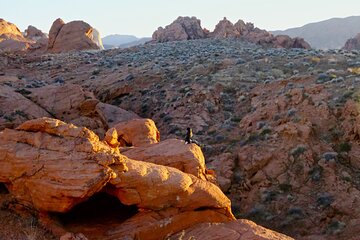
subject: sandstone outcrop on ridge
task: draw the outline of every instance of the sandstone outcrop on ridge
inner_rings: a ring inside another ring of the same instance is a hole
[[[12,36],[10,35],[17,36],[18,38],[22,38],[23,37],[21,32],[18,28],[17,26],[12,23],[5,21],[7,20],[1,19],[0,20],[0,36],[4,37],[7,36]]]
[[[88,24],[83,21],[73,21],[65,24],[64,20],[58,19],[54,21],[49,33],[48,52],[55,53],[66,52],[70,51],[91,50],[91,49],[98,50],[103,48],[99,32]]]
[[[0,153],[2,165],[0,172],[0,182],[5,183],[12,195],[21,203],[44,212],[67,212],[77,205],[101,190],[115,196],[125,205],[135,205],[140,209],[157,212],[169,212],[167,217],[172,217],[171,224],[164,225],[158,220],[147,226],[141,223],[149,214],[138,213],[135,218],[140,218],[136,226],[141,224],[142,228],[135,228],[130,231],[126,223],[127,234],[120,233],[122,228],[120,222],[117,231],[110,237],[130,237],[141,236],[141,239],[156,239],[181,230],[195,223],[206,222],[230,221],[234,219],[230,209],[230,201],[221,191],[218,187],[193,175],[185,173],[174,168],[133,160],[121,155],[118,148],[113,148],[105,142],[100,141],[97,135],[85,128],[79,128],[71,124],[67,124],[58,120],[49,118],[42,118],[25,122],[15,130],[7,129],[0,133]],[[184,218],[189,215],[199,216],[184,222]],[[197,209],[205,209],[198,212],[190,212]]]
[[[359,50],[360,48],[360,33],[358,34],[353,38],[348,39],[345,44],[343,48],[343,49],[350,50]]]
[[[152,38],[154,42],[163,42],[187,40],[209,38],[207,37],[218,39],[229,38],[242,39],[253,43],[276,48],[300,48],[311,49],[310,45],[303,39],[299,38],[291,38],[288,36],[274,36],[265,30],[253,27],[255,26],[251,23],[245,23],[241,20],[234,24],[225,18],[216,25],[214,31],[210,33],[207,29],[202,29],[200,20],[199,20],[194,17],[180,17],[169,25],[164,28],[160,27],[157,31],[154,32]]]
[[[30,25],[25,31],[25,37],[21,32],[16,25],[6,21],[4,19],[0,19],[0,51],[9,52],[22,52],[26,51],[35,52],[43,52],[46,50],[47,42],[48,41],[47,36],[38,29]]]
[[[160,42],[177,41],[182,40],[201,39],[206,37],[206,32],[202,29],[200,20],[194,17],[178,17],[173,23],[169,25],[164,28],[160,27],[154,32],[152,37],[156,42]]]
[[[31,43],[34,43],[31,41],[26,39],[18,28],[17,26],[3,19],[0,19],[0,50],[3,51],[9,52],[18,51],[23,51],[28,49]]]
[[[41,52],[45,52],[46,48],[47,50],[48,40],[48,36],[40,30],[35,27],[30,25],[25,31],[25,36],[26,38],[35,42],[30,46],[30,50],[34,51],[35,50],[41,50]]]

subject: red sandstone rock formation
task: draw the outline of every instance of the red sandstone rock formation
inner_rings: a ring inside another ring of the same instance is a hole
[[[157,143],[160,141],[160,134],[155,125],[154,121],[150,119],[134,119],[122,122],[115,125],[114,128],[117,130],[121,144],[121,146],[133,146],[138,147],[150,144]]]
[[[0,18],[0,50],[7,52],[20,52],[24,51],[37,52],[44,52],[47,44],[47,36],[39,30],[33,26],[29,26],[27,30],[25,30],[25,38],[19,29],[15,25],[4,20]]]
[[[10,192],[21,202],[42,211],[66,212],[78,203],[85,200],[99,190],[112,178],[116,177],[116,173],[108,166],[116,163],[118,173],[127,169],[124,163],[124,157],[120,155],[118,149],[109,147],[106,143],[100,142],[98,136],[86,128],[79,128],[71,124],[66,124],[58,120],[47,118],[43,118],[35,120],[31,120],[21,125],[15,130],[7,129],[1,132],[0,147],[2,166],[0,172],[0,181],[6,184]]]
[[[218,38],[235,38],[240,36],[240,33],[236,28],[230,21],[225,18],[219,22],[215,27],[214,31],[210,34],[211,37]]]
[[[32,42],[23,37],[22,33],[21,32],[17,27],[17,26],[11,23],[4,20],[5,19],[0,19],[0,50],[5,51],[11,52],[27,50]]]
[[[0,170],[0,182],[4,183],[18,202],[42,212],[42,220],[48,228],[63,239],[71,239],[76,236],[85,239],[87,233],[90,238],[113,239],[162,239],[178,232],[172,239],[191,234],[201,238],[207,238],[214,234],[235,239],[291,239],[285,236],[260,227],[249,221],[241,220],[235,221],[230,209],[230,201],[217,186],[192,174],[186,173],[175,168],[161,165],[169,158],[185,165],[187,156],[191,165],[196,169],[197,164],[204,168],[204,163],[201,151],[197,146],[177,141],[171,141],[173,149],[180,148],[179,152],[160,150],[169,144],[154,143],[147,146],[153,153],[146,157],[146,153],[128,150],[128,155],[135,159],[138,157],[145,161],[133,160],[121,154],[116,146],[117,139],[115,127],[109,133],[102,142],[92,131],[49,118],[42,118],[25,122],[15,130],[6,129],[0,133],[0,159],[2,163]],[[139,211],[124,221],[115,220],[110,224],[100,222],[93,226],[79,224],[62,226],[56,219],[46,217],[46,213],[57,212],[68,212],[100,191],[115,197],[126,206],[137,206]],[[85,234],[68,233],[74,229]],[[149,160],[157,163],[143,162]],[[219,225],[222,221],[228,223]],[[190,171],[183,167],[178,168]]]
[[[255,26],[251,23],[245,23],[241,20],[234,24],[225,18],[216,25],[214,31],[209,33],[201,28],[200,22],[201,21],[195,18],[184,17],[180,17],[169,25],[164,28],[166,29],[160,27],[153,35],[153,42],[160,42],[177,41],[195,39],[202,39],[207,37],[224,39],[225,38],[240,38],[253,43],[276,48],[303,48],[307,49],[311,48],[307,42],[300,38],[293,39],[287,36],[279,36],[275,37],[270,33],[265,30],[253,27]]]
[[[164,28],[160,27],[157,31],[154,32],[152,37],[154,42],[160,42],[177,41],[182,40],[201,39],[206,37],[206,32],[202,29],[200,20],[194,17],[190,18],[191,17],[178,17],[173,23],[169,25]]]
[[[102,190],[117,197],[124,205],[135,205],[139,208],[149,211],[174,213],[172,222],[168,228],[162,225],[160,220],[150,226],[145,226],[125,235],[133,237],[144,232],[154,231],[164,237],[169,233],[179,231],[186,227],[190,227],[192,223],[219,221],[228,221],[233,219],[230,209],[230,202],[217,186],[174,168],[132,160],[120,154],[118,148],[113,148],[106,142],[102,142],[92,131],[49,118],[43,118],[26,122],[14,130],[7,129],[0,133],[0,153],[2,165],[0,172],[0,181],[6,184],[9,190],[20,202],[41,211],[50,212],[67,212],[77,204],[86,200],[95,193]],[[197,209],[209,210],[199,212],[199,216],[194,219],[183,222],[185,216]],[[143,239],[155,239],[160,235],[151,235]],[[135,218],[146,218],[146,214],[139,213]],[[159,159],[163,158],[160,152]],[[180,146],[185,145],[179,141]]]
[[[98,31],[93,28],[88,24],[82,21],[73,21],[66,24],[61,19],[57,19],[53,24],[50,30],[49,35],[48,51],[54,53],[58,53],[63,52],[84,50],[93,49],[103,49],[100,37]]]
[[[358,34],[353,38],[348,39],[345,44],[343,48],[343,49],[348,50],[359,50],[360,48],[360,33]]]
[[[28,98],[43,109],[47,111],[51,116],[76,125],[86,127],[94,131],[100,136],[104,136],[106,130],[121,122],[136,118],[140,118],[135,113],[129,112],[111,105],[99,102],[92,93],[84,90],[79,85],[65,84],[66,85],[58,86],[54,85],[33,89],[28,94]]]
[[[23,38],[21,31],[17,28],[17,26],[11,23],[4,20],[5,19],[0,19],[0,36],[5,37],[2,35],[13,35],[18,37],[19,38]]]
[[[174,139],[168,139],[157,144],[153,144],[142,147],[123,149],[123,154],[130,158],[161,165],[172,167],[180,170],[183,172],[192,174],[202,179],[206,180],[206,173],[205,160],[201,148],[194,144],[184,144],[184,142],[180,140]]]
[[[30,48],[31,50],[40,49],[43,51],[45,51],[47,47],[48,42],[48,38],[47,35],[40,30],[33,26],[28,26],[28,27],[25,31],[25,36],[26,38],[35,42],[36,43],[32,44]]]
[[[35,27],[30,25],[25,31],[25,37],[32,40],[36,41],[43,38],[47,38],[46,34],[44,33],[40,30]]]
[[[52,49],[54,46],[55,41],[61,29],[65,24],[65,23],[62,19],[58,18],[53,23],[50,29],[49,34],[48,49]]]

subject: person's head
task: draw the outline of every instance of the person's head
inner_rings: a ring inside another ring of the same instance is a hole
[[[188,132],[192,130],[191,129],[189,126],[187,129]]]

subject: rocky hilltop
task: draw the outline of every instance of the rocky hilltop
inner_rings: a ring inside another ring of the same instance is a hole
[[[201,27],[201,21],[194,17],[178,17],[174,22],[164,28],[161,27],[156,31],[152,35],[153,42],[163,42],[187,40],[210,38],[220,39],[227,38],[240,38],[249,42],[277,48],[303,48],[307,49],[311,48],[310,45],[301,38],[295,38],[293,39],[285,35],[274,36],[265,30],[253,27],[255,26],[251,23],[245,23],[241,20],[234,24],[225,18],[216,25],[214,31],[211,32]]]
[[[25,31],[24,36],[21,32],[15,25],[0,18],[0,51],[5,52],[44,54],[45,52],[58,53],[73,51],[97,49],[104,49],[102,45],[101,38],[99,32],[88,24],[82,21],[75,21],[65,24],[62,19],[58,19],[53,23],[48,36],[40,30],[33,26],[29,26]]]
[[[101,38],[99,32],[88,24],[82,21],[73,21],[66,24],[61,18],[54,21],[49,33],[48,52],[54,53],[67,52],[77,50],[85,50],[92,49],[96,50],[103,49]]]
[[[52,234],[66,239],[79,237],[110,239],[124,236],[146,238],[162,237],[171,239],[192,238],[207,239],[210,233],[216,239],[289,239],[276,231],[297,239],[358,239],[360,215],[358,207],[360,185],[359,172],[359,113],[360,51],[271,48],[232,37],[220,37],[234,32],[234,28],[246,32],[242,23],[232,25],[224,20],[216,32],[219,37],[148,44],[132,48],[97,51],[70,52],[66,54],[22,55],[0,53],[0,156],[2,164],[0,168],[0,220],[28,230],[34,221],[39,230],[45,228],[38,236],[49,230]],[[24,239],[23,231],[9,231],[8,224],[0,224],[0,233],[15,239]],[[186,127],[191,127],[200,146],[183,143]],[[17,221],[19,213],[27,222]],[[109,206],[97,211],[99,205]]]

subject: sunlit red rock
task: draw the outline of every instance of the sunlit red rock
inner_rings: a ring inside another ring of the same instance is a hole
[[[61,19],[57,19],[53,24],[50,30],[49,35],[48,51],[54,53],[66,52],[71,51],[89,50],[93,49],[96,50],[103,49],[102,43],[100,37],[99,32],[93,28],[88,24],[82,21],[73,21],[65,24]]]
[[[147,145],[144,146],[126,149],[123,150],[123,154],[130,158],[152,163],[160,165],[172,167],[180,170],[183,172],[193,174],[193,175],[206,180],[206,173],[205,160],[202,152],[200,147],[195,144],[185,144],[184,141],[179,140],[175,139],[168,139],[155,144]]]
[[[118,150],[110,147],[99,140],[98,136],[86,128],[79,128],[71,124],[67,124],[58,120],[46,118],[28,121],[21,125],[15,130],[7,129],[0,133],[0,153],[2,165],[0,175],[0,181],[6,184],[10,192],[21,202],[42,211],[66,212],[78,203],[85,200],[98,191],[112,178],[116,177],[116,173],[108,165],[117,165],[117,173],[125,171],[126,167]]]
[[[117,131],[121,145],[122,146],[133,146],[138,147],[150,144],[158,143],[160,140],[160,134],[153,120],[149,119],[134,119],[132,120],[126,121],[116,124],[114,127]]]

